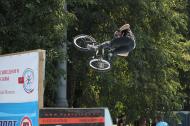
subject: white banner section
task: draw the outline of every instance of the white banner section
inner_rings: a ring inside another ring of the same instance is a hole
[[[39,53],[37,52],[25,52],[27,53],[16,54],[4,56],[0,56],[0,103],[20,103],[27,102],[38,101],[38,81]]]

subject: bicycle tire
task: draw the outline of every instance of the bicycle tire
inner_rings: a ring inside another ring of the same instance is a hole
[[[91,68],[92,68],[99,71],[105,71],[110,69],[111,67],[110,63],[107,61],[103,59],[94,59],[90,60],[89,64]]]
[[[88,47],[87,49],[87,44],[95,44],[96,42],[96,40],[92,37],[91,36],[82,34],[83,35],[79,35],[75,37],[74,38],[73,42],[74,42],[75,47],[82,51],[89,51]]]

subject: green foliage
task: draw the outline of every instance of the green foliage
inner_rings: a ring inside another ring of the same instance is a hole
[[[0,45],[2,54],[15,52],[32,50],[37,49],[45,49],[47,58],[46,67],[46,88],[45,92],[46,96],[46,105],[51,106],[54,104],[55,95],[56,89],[55,91],[57,81],[59,77],[63,72],[58,69],[57,66],[58,62],[63,60],[65,58],[65,54],[60,49],[64,42],[66,42],[66,28],[67,24],[72,23],[73,19],[74,19],[74,15],[64,10],[65,0],[55,0],[57,1],[51,0],[1,0],[0,3]]]
[[[77,50],[77,56],[73,47],[70,51],[70,57],[72,62],[71,66],[75,68],[76,64],[78,69],[72,69],[74,72],[68,71],[72,76],[75,72],[80,78],[71,78],[75,80],[75,83],[80,83],[80,86],[76,87],[76,90],[80,90],[79,94],[74,94],[77,98],[78,107],[108,106],[114,117],[124,113],[127,115],[128,120],[133,120],[140,116],[152,117],[156,111],[161,111],[168,112],[174,110],[181,110],[183,105],[183,100],[185,96],[183,91],[184,87],[181,83],[179,74],[179,70],[189,71],[189,56],[187,52],[189,48],[186,44],[187,28],[187,23],[188,15],[185,1],[181,0],[175,0],[171,1],[165,0],[158,1],[146,0],[130,0],[126,1],[122,0],[118,1],[112,0],[103,0],[105,1],[96,0],[92,3],[87,5],[75,4],[68,5],[68,10],[76,14],[77,20],[76,24],[72,26],[72,30],[68,32],[70,41],[72,41],[71,36],[83,33],[91,35],[99,42],[111,39],[114,31],[123,24],[127,22],[131,25],[131,29],[135,33],[137,44],[136,49],[131,53],[127,59],[118,58],[114,60],[112,70],[106,73],[99,73],[87,68],[85,59],[90,55],[81,55]],[[82,60],[78,61],[78,56],[82,56]],[[85,71],[80,71],[82,66],[83,69],[85,65]]]
[[[67,57],[61,49],[66,41],[68,45],[68,85],[69,105],[73,107],[108,107],[114,117],[124,115],[126,115],[127,120],[132,121],[136,119],[140,116],[152,117],[156,111],[168,112],[182,109],[184,98],[184,92],[188,92],[190,61],[190,46],[188,42],[190,30],[188,26],[189,6],[190,4],[183,0],[161,0],[157,1],[149,0],[82,0],[67,0],[67,6],[68,12],[64,9],[66,5],[65,0],[0,0],[0,54],[44,48],[47,52],[45,92],[45,106],[54,106],[55,102],[57,83],[60,76],[64,74],[64,71],[58,69],[58,63]],[[129,23],[136,37],[137,47],[126,59],[118,57],[113,60],[111,71],[102,73],[90,69],[88,65],[89,57],[93,54],[77,51],[72,44],[72,39],[75,35],[82,34],[88,34],[93,36],[100,43],[106,40],[112,39],[114,30],[125,23]],[[66,37],[66,30],[68,31]],[[68,36],[68,42],[66,39]]]

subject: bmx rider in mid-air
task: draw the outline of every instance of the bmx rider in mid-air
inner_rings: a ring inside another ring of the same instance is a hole
[[[128,24],[126,24],[122,26],[117,30],[115,31],[114,36],[114,37],[111,41],[107,41],[102,43],[97,46],[92,45],[88,45],[88,48],[95,51],[101,48],[107,48],[105,47],[111,48],[111,50],[109,54],[107,54],[111,57],[116,55],[120,56],[124,56],[127,57],[130,51],[131,52],[136,46],[135,37],[133,33],[130,28],[130,25]]]

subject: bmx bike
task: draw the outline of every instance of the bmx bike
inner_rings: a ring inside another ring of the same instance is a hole
[[[73,42],[74,42],[75,47],[81,51],[87,51],[85,52],[93,51],[95,52],[93,56],[92,55],[92,59],[89,62],[89,66],[94,69],[100,71],[106,71],[110,69],[111,67],[111,65],[109,59],[110,61],[108,54],[110,50],[111,52],[111,48],[105,47],[107,48],[97,48],[97,50],[92,50],[92,48],[89,48],[89,45],[92,45],[98,47],[98,44],[94,38],[88,35],[86,35],[82,34],[84,35],[79,35],[75,37],[74,38]]]

